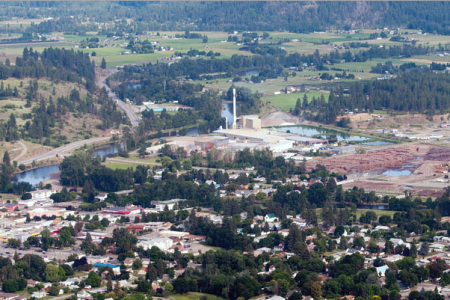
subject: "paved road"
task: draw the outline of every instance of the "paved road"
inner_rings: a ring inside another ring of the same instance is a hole
[[[28,149],[26,145],[21,141],[17,141],[17,143],[19,143],[22,147],[22,151],[18,156],[13,159],[14,160],[16,161],[27,153]]]
[[[17,157],[14,160],[18,162],[18,164],[29,164],[35,161],[45,160],[46,159],[57,156],[61,156],[66,151],[75,149],[80,147],[98,142],[108,141],[111,137],[98,137],[85,140],[77,141],[52,150],[46,153],[40,154],[29,158],[18,160],[27,153],[27,149],[26,145],[19,141],[23,148],[22,153]],[[99,76],[97,82],[100,87],[104,87],[107,91],[109,96],[117,103],[118,107],[124,111],[127,115],[133,127],[137,127],[139,123],[138,119],[133,110],[116,96],[111,90],[106,83],[107,76]],[[114,74],[115,70],[110,70],[110,74]]]
[[[114,94],[106,83],[106,78],[108,77],[98,77],[98,82],[97,80],[98,85],[100,88],[104,87],[108,93],[109,97],[114,101],[115,101],[119,108],[124,111],[127,115],[133,127],[137,127],[139,125],[139,121],[138,118],[132,109],[126,103],[122,101]],[[113,75],[115,71],[111,70],[110,71]]]
[[[48,152],[42,154],[36,155],[32,157],[18,161],[18,164],[29,164],[33,162],[34,161],[38,161],[47,159],[52,157],[59,156],[63,155],[64,152],[78,148],[79,148],[85,145],[89,145],[94,143],[107,141],[111,139],[110,137],[95,137],[97,138],[93,138],[85,140],[77,141],[54,149]]]

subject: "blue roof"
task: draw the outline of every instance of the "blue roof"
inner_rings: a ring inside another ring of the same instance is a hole
[[[94,266],[95,267],[107,267],[114,268],[118,268],[121,266],[113,264],[96,263],[95,262]]]

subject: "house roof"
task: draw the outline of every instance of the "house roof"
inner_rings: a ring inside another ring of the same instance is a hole
[[[383,265],[385,266],[381,266],[376,268],[377,272],[377,273],[381,273],[380,272],[384,274],[389,268],[387,265]]]
[[[266,215],[268,218],[276,218],[276,215],[274,213],[271,213]]]

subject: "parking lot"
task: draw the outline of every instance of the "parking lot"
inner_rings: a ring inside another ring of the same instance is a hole
[[[54,259],[59,260],[66,260],[71,254],[75,253],[77,254],[82,253],[78,245],[74,245],[73,249],[48,249],[48,251],[43,251],[41,248],[33,247],[29,249],[25,249],[21,248],[17,249],[8,247],[6,243],[0,243],[0,256],[5,257],[13,258],[15,252],[18,252],[19,257],[22,257],[27,254],[32,254],[40,256],[45,259],[52,260]]]

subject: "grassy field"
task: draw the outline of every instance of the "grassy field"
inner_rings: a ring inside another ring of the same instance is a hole
[[[309,91],[305,93],[296,93],[286,94],[271,96],[264,97],[261,99],[272,104],[278,108],[282,110],[289,111],[290,109],[294,109],[298,98],[302,101],[305,94],[307,95],[309,101],[311,101],[313,97],[318,98],[322,95],[324,95],[325,99],[328,100],[329,95],[328,93],[313,91]]]
[[[385,215],[393,217],[393,216],[395,213],[395,211],[384,210],[370,209],[372,210],[366,209],[357,209],[356,215],[358,219],[362,214],[367,212],[368,211],[372,211],[376,213],[377,217],[379,217],[383,215]]]
[[[377,217],[379,217],[383,215],[385,215],[393,217],[393,216],[395,213],[395,211],[384,210],[372,209],[357,209],[356,214],[357,220],[359,220],[360,216],[368,211],[372,211],[376,213]],[[316,210],[318,218],[321,219],[321,214],[322,208],[321,210],[320,208]]]
[[[225,42],[230,34],[223,32],[199,32],[203,35],[208,36],[208,43],[203,43],[201,39],[180,39],[174,38],[176,34],[181,34],[185,32],[165,32],[161,31],[159,36],[154,36],[155,32],[139,37],[140,40],[148,40],[152,42],[157,42],[164,47],[170,46],[174,50],[157,52],[150,54],[137,54],[123,55],[119,53],[125,50],[128,42],[124,40],[112,40],[105,36],[99,35],[95,32],[90,32],[84,36],[64,35],[61,31],[51,34],[63,38],[59,43],[43,42],[28,44],[20,44],[0,45],[0,61],[8,59],[13,60],[22,53],[24,47],[28,46],[40,52],[46,47],[73,48],[81,41],[93,37],[100,38],[99,48],[91,49],[78,49],[90,54],[95,51],[97,56],[91,58],[98,64],[104,56],[109,67],[114,67],[126,64],[138,64],[150,61],[154,62],[164,57],[171,57],[176,52],[186,52],[192,49],[219,52],[223,54],[218,58],[228,58],[235,54],[251,55],[251,53],[239,51],[240,46],[232,42]],[[389,41],[389,39],[376,40],[359,40],[367,38],[374,32],[380,33],[382,30],[363,30],[359,33],[351,35],[344,34],[340,35],[330,32],[303,34],[284,32],[269,32],[270,36],[265,40],[261,40],[260,43],[276,43],[281,39],[289,38],[299,40],[294,42],[283,43],[283,46],[287,52],[297,52],[303,54],[312,54],[317,49],[321,52],[327,52],[336,51],[333,45],[341,45],[352,41],[367,42],[374,45],[401,45],[402,43]],[[418,44],[434,45],[450,43],[450,37],[437,35],[407,35],[407,37],[414,38]],[[432,59],[436,61],[450,61],[450,57],[427,56],[421,59]],[[103,45],[105,40],[109,40],[108,44]],[[360,51],[360,49],[352,49],[352,51]],[[368,69],[361,65],[362,69]],[[361,67],[357,65],[355,69]]]
[[[106,166],[111,169],[116,170],[116,169],[120,169],[124,170],[130,168],[134,169],[136,166],[134,164],[130,163],[116,163],[108,162],[110,163],[106,163]]]
[[[209,294],[192,292],[190,292],[184,295],[175,295],[169,296],[169,299],[172,300],[200,300],[201,297],[207,297],[208,300],[223,300],[223,298],[213,295]]]

